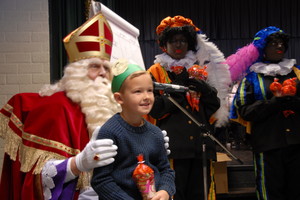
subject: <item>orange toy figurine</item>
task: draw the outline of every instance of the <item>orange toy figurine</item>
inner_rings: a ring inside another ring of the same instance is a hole
[[[133,174],[133,178],[135,181],[143,197],[143,200],[147,200],[153,198],[156,192],[155,188],[154,175],[154,171],[147,165],[143,163],[145,162],[142,154],[141,154],[137,156],[138,161],[138,165],[134,171]]]

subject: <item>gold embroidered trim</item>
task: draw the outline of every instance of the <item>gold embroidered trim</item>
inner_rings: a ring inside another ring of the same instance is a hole
[[[34,166],[33,174],[40,174],[44,165],[47,161],[51,159],[64,160],[67,158],[61,155],[51,152],[37,149],[23,145],[22,138],[15,133],[8,125],[10,118],[0,113],[0,137],[4,139],[5,141],[4,151],[9,155],[11,160],[16,161],[16,156],[19,151],[19,159],[21,166],[21,171],[26,173],[30,171]],[[91,179],[91,173],[85,172],[80,174],[79,179],[77,184],[77,188],[80,189],[88,187]],[[32,137],[27,133],[23,133],[24,138],[27,139],[27,138],[32,139],[35,143],[39,139],[46,141],[45,139],[37,137]],[[71,152],[75,152],[74,155],[81,151],[73,149]],[[14,123],[18,121],[14,114]],[[7,106],[8,110],[9,112],[9,106]],[[18,126],[19,128],[24,126]]]
[[[90,183],[91,181],[92,175],[92,171],[88,172],[82,172],[80,175],[78,180],[76,189],[79,190],[84,189],[82,190],[89,188],[87,187],[91,187]]]
[[[21,132],[23,129],[23,124],[19,119],[13,112],[13,107],[11,105],[7,104],[5,105],[4,105],[3,109],[10,113],[11,113],[10,119],[15,125],[15,126],[19,128]],[[4,115],[1,112],[1,115],[7,119],[7,124],[9,119],[9,118]],[[1,121],[3,120],[2,118]]]
[[[77,155],[80,151],[77,149],[71,148],[59,142],[54,141],[50,140],[23,132],[23,124],[22,123],[17,117],[17,116],[12,113],[10,119],[14,124],[17,127],[22,131],[22,138],[38,144],[40,144],[49,147],[55,148],[57,149],[65,152],[72,156]],[[5,139],[6,136],[3,136],[4,133],[11,131],[7,129],[8,127],[9,118],[5,116],[1,113],[1,122],[0,137],[2,137]],[[20,140],[18,135],[17,138],[14,139]],[[13,137],[10,133],[8,136]],[[13,134],[14,135],[15,135],[14,131]],[[6,104],[6,105],[10,106],[7,104]]]
[[[40,174],[46,162],[51,159],[60,160],[64,160],[68,158],[52,152],[37,149],[30,147],[28,147],[22,144],[21,146],[20,144],[20,152],[19,150],[20,155],[21,171],[24,172],[29,172],[33,167],[35,165],[33,172],[33,174]],[[80,189],[85,188],[90,185],[91,176],[88,172],[84,172],[80,174],[77,184],[77,188]]]
[[[56,153],[51,152],[30,147],[29,147],[22,144],[20,145],[19,154],[19,158],[21,165],[21,171],[24,172],[29,172],[33,167],[36,163],[36,165],[34,169],[33,174],[37,174],[41,173],[42,169],[46,162],[47,161],[51,159],[59,160],[63,160],[67,158]]]
[[[7,125],[9,121],[9,120],[6,116],[1,113],[0,114],[0,137],[4,139],[5,139],[5,134],[3,134],[7,132]]]
[[[0,136],[6,141],[4,146],[4,150],[11,158],[11,159],[15,161],[16,159],[17,152],[22,141],[21,137],[14,133],[12,129],[10,129],[8,125],[9,120],[10,119],[1,113],[0,114]]]
[[[5,104],[3,108],[5,110],[10,113],[12,113],[13,107],[11,105],[7,104]]]
[[[35,143],[40,144],[45,146],[54,148],[60,150],[61,150],[73,156],[81,152],[77,149],[71,148],[59,142],[54,141],[37,136],[33,135],[23,132],[22,134],[22,138]]]
[[[23,129],[23,124],[19,119],[13,112],[11,115],[11,116],[10,120],[14,123],[17,128],[20,129],[21,132]]]

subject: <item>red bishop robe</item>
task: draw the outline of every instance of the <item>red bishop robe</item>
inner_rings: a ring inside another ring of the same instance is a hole
[[[8,102],[0,111],[0,136],[5,139],[5,154],[0,185],[0,190],[1,198],[6,200],[33,199],[43,199],[40,173],[46,161],[50,159],[65,159],[76,155],[84,148],[89,141],[89,135],[87,131],[87,126],[85,122],[85,117],[79,105],[73,102],[66,96],[64,92],[57,92],[51,96],[43,97],[36,93],[23,93],[13,96]],[[83,176],[78,180],[85,180]],[[85,182],[80,181],[79,185]]]

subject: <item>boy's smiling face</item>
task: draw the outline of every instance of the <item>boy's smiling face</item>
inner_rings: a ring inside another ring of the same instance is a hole
[[[136,76],[134,73],[133,76],[131,76],[127,77],[123,84],[119,93],[120,94],[120,98],[121,100],[117,102],[122,105],[122,110],[128,114],[142,116],[148,114],[152,108],[154,101],[153,86],[153,82],[150,75],[146,72],[144,72],[141,74]],[[140,73],[141,72],[137,72],[136,74]]]

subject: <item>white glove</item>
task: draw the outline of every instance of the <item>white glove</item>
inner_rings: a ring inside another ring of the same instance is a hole
[[[165,147],[166,150],[168,156],[171,152],[168,148],[169,148],[169,137],[167,135],[167,131],[166,130],[162,130],[162,133],[164,137],[165,145],[164,143]]]
[[[110,139],[98,139],[100,140],[91,141],[87,144],[83,151],[76,155],[75,160],[78,170],[83,171],[89,171],[97,167],[100,167],[108,165],[115,161],[113,157],[117,154],[117,146],[113,145],[113,141]]]
[[[93,130],[92,137],[91,136],[90,141],[95,141],[96,140],[99,133],[99,131],[101,127],[102,126],[97,126],[94,131]]]

